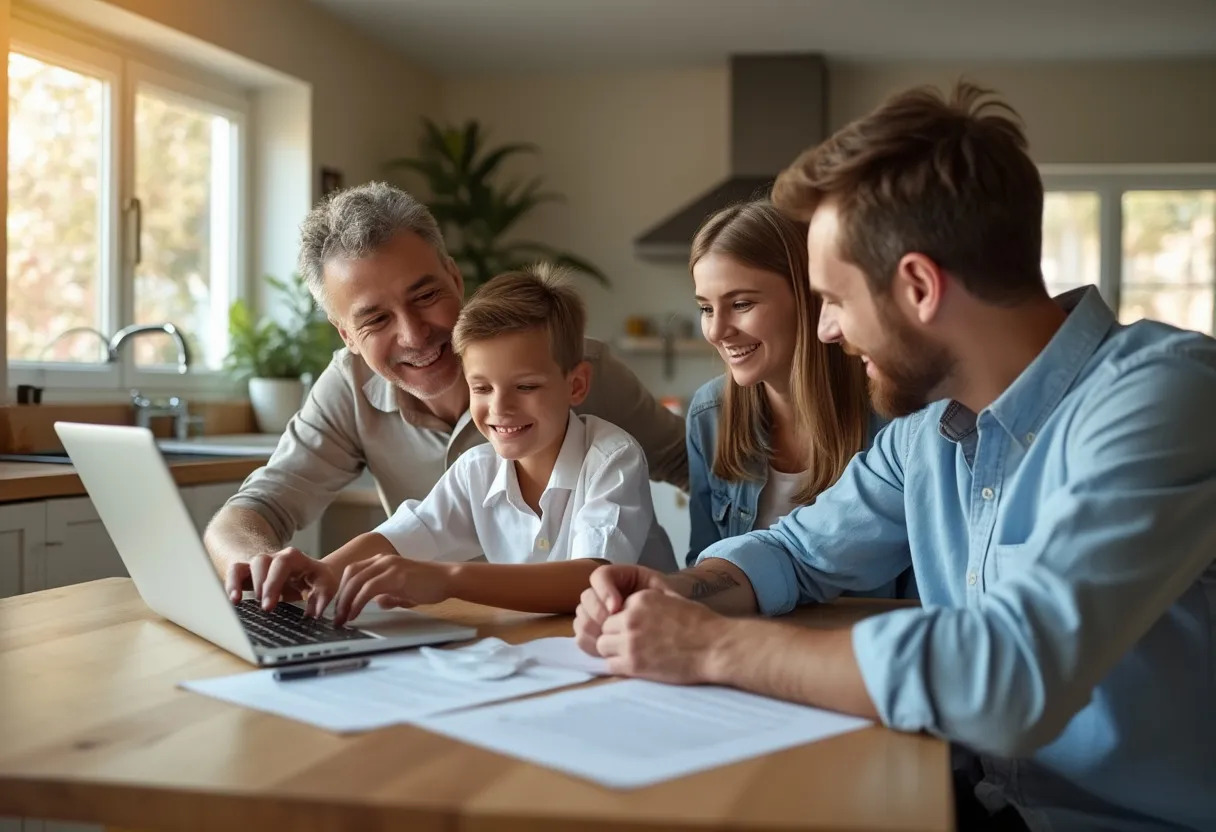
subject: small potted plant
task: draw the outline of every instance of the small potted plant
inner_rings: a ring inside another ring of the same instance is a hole
[[[319,309],[300,276],[295,274],[290,282],[267,275],[264,280],[285,299],[284,314],[277,318],[265,316],[256,321],[247,303],[241,300],[234,301],[229,310],[229,352],[225,361],[225,370],[248,381],[249,396],[259,431],[280,434],[302,403],[307,386],[327,365],[339,343],[337,333]]]

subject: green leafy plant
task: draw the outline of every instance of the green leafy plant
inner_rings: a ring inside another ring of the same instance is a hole
[[[529,143],[511,143],[487,149],[486,134],[475,119],[459,127],[451,125],[440,126],[424,117],[424,131],[419,143],[419,156],[393,159],[387,163],[389,168],[412,170],[425,178],[431,194],[428,206],[442,229],[448,249],[464,277],[467,294],[496,275],[543,260],[588,275],[606,287],[610,281],[593,263],[540,242],[503,239],[519,220],[542,203],[563,200],[562,195],[543,190],[540,178],[497,185],[495,178],[503,161],[516,154],[538,152],[538,147]]]
[[[230,349],[225,361],[225,370],[243,378],[298,378],[305,375],[316,377],[328,364],[335,349],[341,346],[340,337],[317,305],[301,276],[296,273],[290,282],[268,275],[264,279],[284,300],[287,309],[282,321],[266,317],[256,321],[247,303],[242,300],[234,301],[229,310]]]

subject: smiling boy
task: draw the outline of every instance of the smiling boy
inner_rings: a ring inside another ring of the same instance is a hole
[[[654,518],[646,461],[641,447],[626,431],[596,417],[571,412],[588,394],[591,371],[582,354],[585,308],[575,292],[545,269],[502,274],[484,286],[462,311],[452,336],[453,349],[460,356],[470,393],[470,418],[489,442],[463,454],[424,500],[406,500],[390,518],[371,532],[360,535],[322,560],[330,569],[329,579],[314,583],[307,607],[314,615],[335,599],[334,619],[340,624],[353,618],[373,599],[386,607],[433,603],[453,597],[493,606],[539,612],[573,612],[593,570],[604,563],[643,564],[669,572],[676,566],[669,540]],[[467,562],[484,554],[487,563]]]

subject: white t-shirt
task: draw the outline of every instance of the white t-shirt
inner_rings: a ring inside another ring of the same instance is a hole
[[[758,498],[756,521],[753,528],[757,530],[770,528],[782,517],[789,513],[797,506],[793,500],[805,472],[792,474],[779,472],[770,467],[767,481]]]
[[[624,564],[638,563],[670,573],[676,564],[668,537],[655,520],[645,457],[639,444],[621,428],[596,417],[571,413],[563,443],[547,486],[540,499],[542,517],[538,517],[522,498],[514,464],[499,457],[488,443],[462,453],[424,500],[407,500],[375,531],[387,538],[399,554],[416,560],[461,561],[484,555],[490,563],[538,563],[591,557]]]

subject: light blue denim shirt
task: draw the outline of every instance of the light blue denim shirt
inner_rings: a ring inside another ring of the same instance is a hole
[[[985,776],[976,793],[990,808],[1011,801],[1034,830],[1216,829],[1216,340],[1149,321],[1121,327],[1094,289],[1087,287],[1057,299],[1071,314],[1045,349],[998,399],[976,416],[956,402],[941,402],[884,428],[870,451],[854,459],[837,486],[769,530],[723,541],[700,556],[730,560],[747,574],[766,615],[888,582],[912,560],[924,607],[873,617],[854,626],[853,645],[866,687],[884,723],[904,731],[928,731],[980,752]]]
[[[712,463],[719,431],[719,421],[724,400],[725,376],[720,376],[706,383],[696,392],[688,408],[686,436],[690,484],[690,546],[685,563],[691,565],[705,548],[725,538],[741,535],[754,530],[761,492],[767,484],[769,466],[759,466],[753,479],[727,480],[714,474]],[[899,579],[872,590],[845,594],[889,598],[917,598],[910,567]],[[870,420],[866,441],[867,448],[886,421],[874,413]]]

